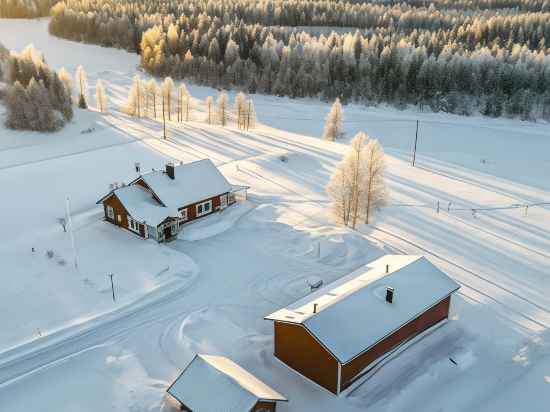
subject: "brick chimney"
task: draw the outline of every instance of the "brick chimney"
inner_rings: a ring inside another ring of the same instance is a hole
[[[390,287],[387,287],[386,294],[386,301],[391,304],[392,302],[393,304],[394,292],[394,288]]]
[[[173,162],[167,162],[166,165],[166,173],[173,181],[175,178],[175,167]]]

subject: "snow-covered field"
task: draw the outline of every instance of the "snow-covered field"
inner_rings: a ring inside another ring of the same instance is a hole
[[[125,98],[138,62],[137,55],[48,37],[46,21],[0,20],[0,43],[17,50],[33,42],[53,67],[66,67],[70,72],[83,63],[93,85],[98,77],[106,83],[112,106],[110,114],[77,111],[74,122],[57,134],[17,133],[0,128],[0,185],[2,192],[0,271],[4,276],[0,302],[0,410],[14,412],[36,409],[51,411],[175,411],[164,395],[167,386],[197,351],[229,356],[291,400],[280,411],[465,411],[515,411],[527,405],[534,411],[547,411],[550,396],[550,205],[526,208],[513,205],[550,202],[550,125],[503,119],[496,120],[353,106],[344,107],[347,140],[331,144],[318,139],[329,104],[256,95],[254,101],[261,125],[248,133],[204,124],[200,101],[192,123],[169,125],[169,140],[162,140],[159,122],[127,118],[115,109]],[[423,254],[463,285],[455,298],[450,321],[398,355],[347,396],[337,398],[305,380],[273,358],[271,324],[262,317],[308,293],[307,278],[316,277],[331,281],[388,251]],[[209,156],[232,182],[251,186],[249,201],[198,224],[168,246],[142,240],[100,221],[101,211],[95,204],[113,182],[135,178],[134,162],[140,161],[143,169],[158,168],[168,159],[188,161]],[[380,139],[387,153],[390,204],[369,227],[360,227],[360,233],[337,227],[327,218],[328,199],[323,189],[353,134],[360,129]],[[67,195],[74,217],[77,269],[70,240],[57,221],[64,214]],[[417,168],[409,165],[417,118],[420,122]],[[191,85],[192,96],[201,100],[217,91]],[[108,276],[115,274],[117,301],[113,303]]]

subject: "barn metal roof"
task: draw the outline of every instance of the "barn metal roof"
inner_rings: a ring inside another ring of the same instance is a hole
[[[288,306],[269,315],[265,319],[304,325],[341,363],[346,363],[427,310],[457,290],[460,286],[453,280],[422,256],[396,255],[386,255]],[[393,303],[386,302],[386,291],[389,286],[394,289]]]
[[[249,411],[259,400],[270,401],[287,401],[287,399],[231,360],[225,357],[199,354],[192,360],[181,374],[168,389],[168,393],[193,411],[223,412],[232,411]]]

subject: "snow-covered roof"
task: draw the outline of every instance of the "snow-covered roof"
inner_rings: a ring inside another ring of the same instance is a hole
[[[177,217],[178,213],[177,209],[162,206],[153,198],[152,194],[142,187],[138,185],[131,185],[116,189],[114,192],[133,219],[151,226],[156,226],[164,221],[167,217]]]
[[[205,159],[185,164],[174,166],[174,179],[170,178],[165,171],[154,171],[143,175],[142,179],[151,189],[156,194],[163,204],[169,207],[178,208],[204,200],[225,193],[232,191],[232,186],[213,163],[210,159]]]
[[[286,401],[286,398],[271,388],[228,358],[224,357],[198,354],[189,364],[172,385],[168,388],[167,392],[187,407],[194,411],[225,412],[249,411],[259,400],[270,401]]]
[[[386,255],[288,306],[269,315],[266,319],[292,323],[303,324],[342,364],[349,361],[457,290],[459,285],[422,256],[396,255]],[[386,302],[386,291],[389,286],[394,289],[393,303]]]

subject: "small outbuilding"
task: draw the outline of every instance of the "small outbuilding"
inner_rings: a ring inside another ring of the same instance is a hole
[[[180,410],[192,412],[275,412],[277,402],[286,402],[287,399],[231,360],[225,357],[197,354],[174,382],[167,391],[180,405]]]
[[[242,192],[246,193],[247,187],[230,184],[210,159],[204,159],[190,163],[177,165],[167,162],[165,170],[157,170],[141,175],[127,185],[114,188],[96,203],[103,204],[106,221],[130,231],[144,238],[153,238],[160,242],[168,241],[175,238],[185,225],[195,220],[223,210],[236,202],[236,193]]]
[[[269,315],[265,319],[274,321],[274,356],[304,376],[337,395],[348,388],[398,347],[440,322],[448,318],[452,294],[459,289],[459,285],[422,256],[386,255],[370,263],[364,267],[324,287],[289,306]]]

